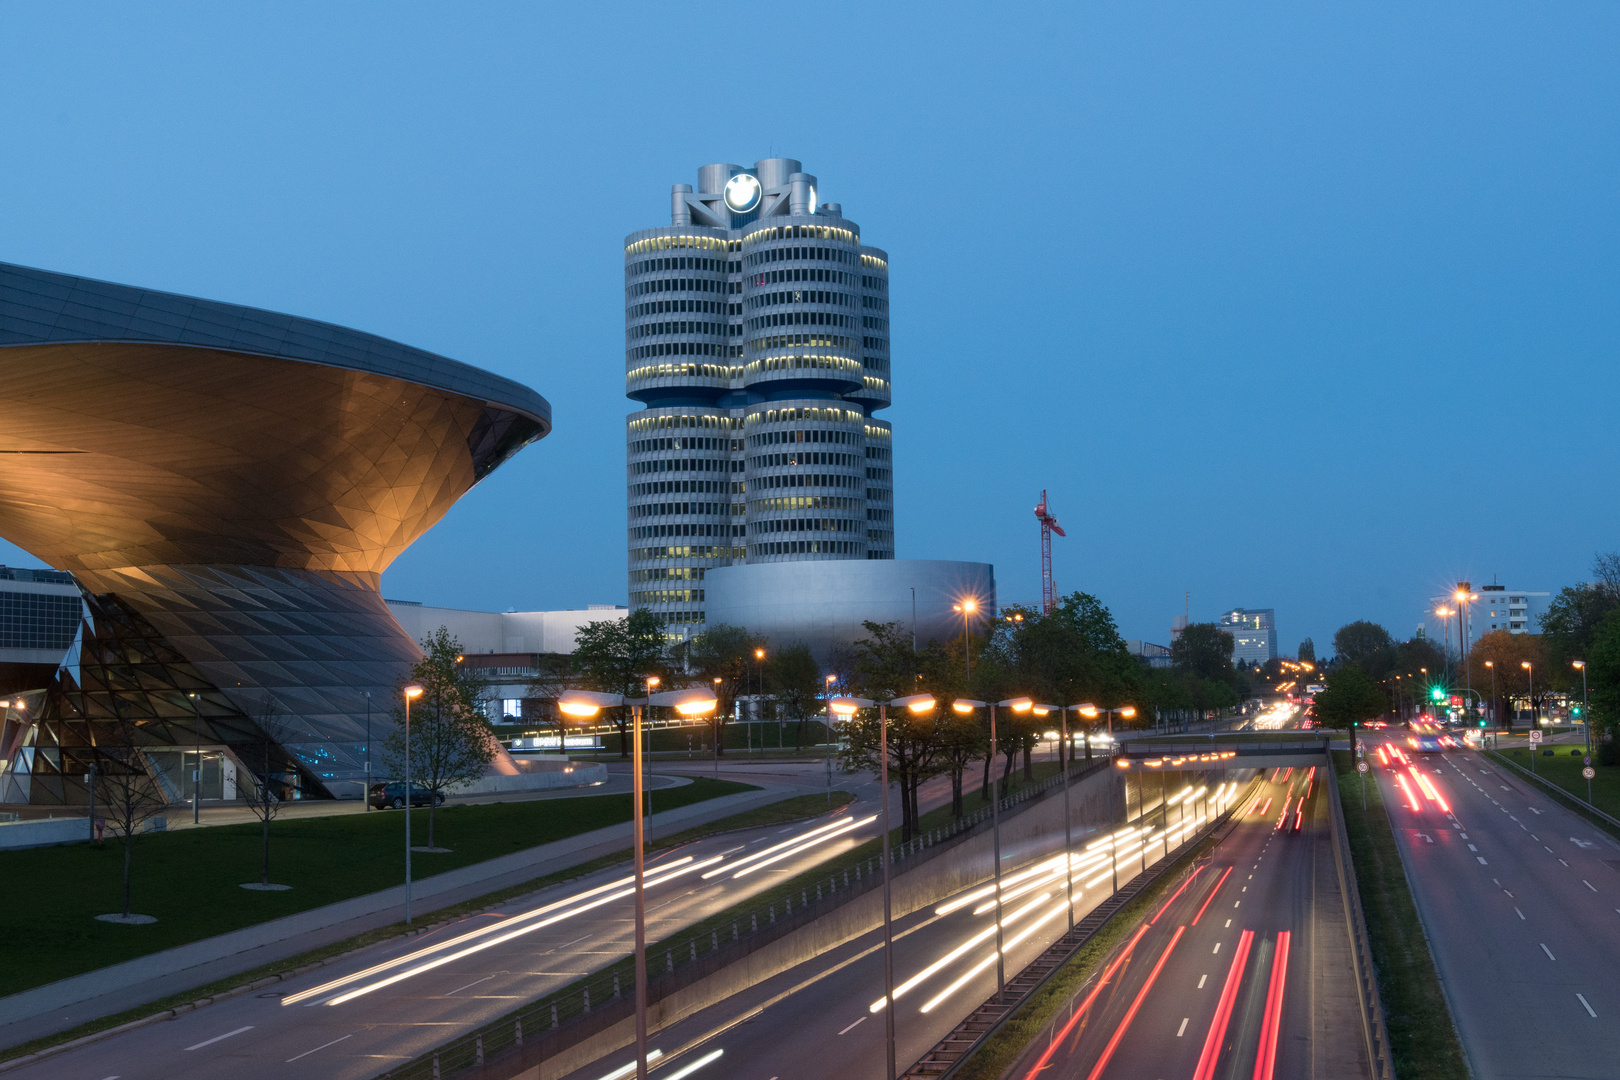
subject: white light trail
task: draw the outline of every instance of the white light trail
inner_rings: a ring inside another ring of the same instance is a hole
[[[828,838],[822,834],[842,833],[877,820],[875,815],[859,821],[847,818],[818,827],[800,835],[770,846],[758,852],[703,875],[705,880],[744,866],[748,865],[784,849],[803,844],[816,838]]]
[[[973,935],[960,945],[895,988],[893,996],[897,999],[982,942],[994,936],[997,927],[993,924]],[[1002,929],[1038,908],[1052,894],[1043,893],[1015,912],[1005,915],[1002,920]],[[869,1012],[874,1014],[883,1010],[886,999],[880,998],[869,1005]]]
[[[797,847],[782,851],[738,870],[732,875],[733,879],[739,878],[783,860],[798,855],[827,840],[842,838],[855,829],[875,821],[876,815],[865,819],[849,823],[847,827],[801,842]]]

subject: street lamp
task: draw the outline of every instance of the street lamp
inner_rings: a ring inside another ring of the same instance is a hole
[[[1074,707],[1080,714],[1088,719],[1094,720],[1099,714],[1106,714],[1107,720],[1107,730],[1110,746],[1110,758],[1114,752],[1114,742],[1112,730],[1112,716],[1118,714],[1124,719],[1130,719],[1135,717],[1137,711],[1134,706],[1129,705],[1110,709],[1101,709],[1090,703],[1085,703]],[[1089,738],[1088,740],[1088,759],[1089,757]]]
[[[846,717],[852,716],[859,708],[876,706],[879,710],[879,741],[882,837],[884,932],[884,955],[886,1047],[886,1080],[896,1080],[895,1024],[893,999],[894,991],[891,885],[889,788],[887,762],[887,710],[889,706],[903,707],[915,714],[928,713],[937,706],[933,695],[924,693],[879,702],[864,698],[838,697],[829,700],[828,709]]]
[[[1488,660],[1483,663],[1490,670],[1492,682],[1492,697],[1491,722],[1493,730],[1498,722],[1497,695],[1495,673],[1494,669],[1495,665],[1493,660]],[[1499,739],[1499,735],[1494,736]]]
[[[826,755],[827,800],[830,808],[832,783],[832,768],[831,753],[833,742],[832,736],[833,728],[831,717],[831,710],[829,709],[827,728]],[[836,673],[830,673],[825,678],[825,695],[830,702],[833,687],[838,679]]]
[[[1033,710],[1037,716],[1043,717],[1055,710],[1060,713],[1060,765],[1063,775],[1064,825],[1065,839],[1064,854],[1065,880],[1069,930],[1073,931],[1074,921],[1072,887],[1072,833],[1070,799],[1070,771],[1069,756],[1071,752],[1068,743],[1067,708],[1049,705],[1034,705]]]
[[[718,700],[707,687],[652,693],[659,681],[656,676],[647,678],[648,695],[641,698],[627,698],[623,695],[571,690],[558,695],[558,708],[565,715],[586,719],[595,717],[602,708],[631,705],[632,715],[634,891],[635,901],[635,938],[634,969],[636,1024],[636,1080],[647,1080],[647,995],[644,875],[644,834],[642,752],[642,713],[646,705],[670,706],[684,718],[701,717],[717,709]]]
[[[962,613],[964,625],[964,647],[965,683],[969,683],[971,674],[970,667],[970,640],[969,621],[978,608],[978,601],[973,598],[968,598],[952,606],[953,610]]]
[[[1539,717],[1533,690],[1533,664],[1527,660],[1521,662],[1521,667],[1527,671],[1527,689],[1532,715],[1532,728],[1539,727]]]
[[[1449,631],[1450,625],[1449,618],[1453,612],[1449,609],[1443,606],[1435,610],[1435,614],[1442,618],[1445,647],[1445,667],[1444,671],[1446,680],[1449,684],[1449,663],[1450,659],[1449,652],[1450,645],[1449,640]]]
[[[1592,752],[1591,727],[1588,698],[1586,664],[1581,659],[1572,662],[1573,667],[1581,671],[1583,682],[1583,698],[1582,717],[1586,735],[1586,757],[1590,757]],[[1590,779],[1589,782],[1589,803],[1591,802],[1590,795]]]
[[[411,786],[410,719],[411,702],[425,692],[420,684],[409,684],[402,689],[405,711],[405,728],[404,751],[405,777],[404,805],[405,821],[405,922],[410,926],[412,919],[412,879],[411,812],[413,807]]]
[[[1002,917],[1001,858],[999,824],[999,784],[993,764],[998,748],[996,713],[997,707],[1008,708],[1017,713],[1030,712],[1034,703],[1027,696],[991,703],[967,699],[956,699],[953,703],[953,710],[961,714],[967,714],[978,708],[988,708],[990,723],[990,741],[992,800],[994,879],[997,977],[999,1001],[1005,994]]]

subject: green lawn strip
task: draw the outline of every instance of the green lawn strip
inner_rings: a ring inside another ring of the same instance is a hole
[[[0,996],[159,951],[383,889],[401,881],[403,870],[403,813],[380,813],[280,820],[271,825],[271,881],[293,886],[288,892],[259,892],[240,889],[240,884],[260,880],[260,826],[251,823],[137,836],[133,852],[132,911],[157,917],[155,925],[126,926],[95,922],[94,915],[121,911],[122,846],[115,841],[0,852],[0,880],[27,883],[25,904],[0,905]],[[419,879],[630,820],[631,799],[623,793],[570,799],[445,806],[438,810],[436,844],[452,850],[445,854],[416,853],[412,871]],[[653,807],[660,812],[757,787],[701,778],[690,784],[653,793]],[[428,811],[419,808],[413,816],[413,841],[426,844]]]
[[[1036,1038],[1042,1036],[1073,994],[1085,986],[1097,973],[1114,950],[1136,929],[1139,914],[1145,914],[1166,891],[1180,881],[1179,871],[1220,842],[1212,835],[1178,858],[1165,872],[1114,915],[1043,987],[1022,1004],[1004,1024],[962,1066],[956,1076],[961,1080],[997,1080],[1014,1064]]]
[[[1534,759],[1534,770],[1537,777],[1567,792],[1582,805],[1586,804],[1587,782],[1582,776],[1584,748],[1581,755],[1571,755],[1567,747],[1557,747],[1554,755],[1550,757],[1537,754]],[[1620,817],[1620,766],[1594,766],[1595,776],[1591,783],[1593,806],[1612,816]],[[1531,769],[1532,756],[1526,747],[1510,747],[1485,752],[1489,755],[1498,755],[1527,771]]]
[[[178,994],[0,1051],[0,1061],[6,1061],[203,1000],[220,996],[270,977],[299,971],[308,966],[408,934],[403,923],[394,923]],[[649,852],[680,846],[712,835],[814,818],[828,812],[825,795],[796,796],[647,843]],[[433,923],[420,925],[414,932],[418,934],[471,916],[558,883],[575,880],[604,869],[626,864],[633,855],[629,848],[432,912]],[[849,792],[833,792],[834,809],[854,800]]]
[[[1362,786],[1349,751],[1334,752],[1341,803],[1381,997],[1396,1076],[1403,1080],[1468,1080],[1469,1073],[1410,889],[1378,784],[1369,777],[1366,786],[1366,810],[1362,803]]]

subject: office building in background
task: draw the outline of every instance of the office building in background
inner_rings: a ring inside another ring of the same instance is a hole
[[[752,165],[714,164],[698,169],[698,185],[673,185],[670,224],[631,233],[625,240],[626,394],[643,406],[626,423],[629,607],[651,609],[668,627],[671,640],[696,635],[707,624],[706,577],[711,570],[738,565],[894,559],[892,430],[874,414],[891,403],[887,253],[863,244],[858,224],[843,217],[839,204],[819,201],[818,180],[793,159],[771,158]]]
[[[1251,666],[1261,665],[1278,656],[1277,650],[1274,609],[1239,609],[1228,610],[1219,617],[1218,626],[1232,637],[1234,642],[1233,663],[1246,662]]]

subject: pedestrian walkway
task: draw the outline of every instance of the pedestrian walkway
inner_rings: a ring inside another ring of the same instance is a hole
[[[32,1040],[337,942],[402,919],[405,891],[402,885],[178,947],[52,983],[0,999],[0,1049]],[[622,823],[418,880],[412,890],[413,915],[419,922],[435,911],[630,848],[630,825]],[[648,839],[656,839],[800,794],[798,787],[772,783],[756,791],[743,792],[653,814],[647,821]]]

